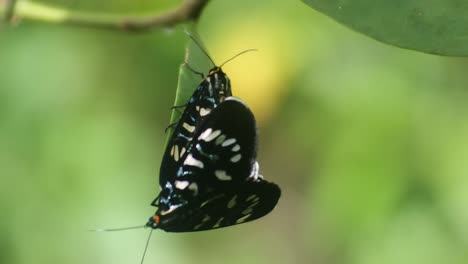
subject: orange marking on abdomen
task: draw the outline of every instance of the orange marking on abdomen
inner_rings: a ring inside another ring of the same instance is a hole
[[[153,217],[155,223],[158,224],[159,224],[160,220],[160,219],[159,215],[156,215],[156,213]]]

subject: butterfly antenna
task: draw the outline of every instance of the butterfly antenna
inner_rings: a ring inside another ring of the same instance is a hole
[[[220,66],[219,66],[220,68],[224,66],[227,63],[231,61],[237,57],[248,52],[257,51],[259,50],[255,49],[247,49],[249,50],[245,50],[237,54],[226,61]]]
[[[214,67],[216,66],[216,65],[209,55],[208,54],[202,47],[200,43],[187,31],[184,32],[193,40],[191,41],[194,41],[199,48],[208,58]]]
[[[120,228],[108,229],[98,229],[90,230],[88,231],[97,232],[106,232],[121,231],[125,230],[136,229],[144,228],[147,226],[145,225],[141,226],[137,226],[129,227]]]
[[[145,247],[141,261],[141,264],[143,264],[144,260],[148,247],[152,233],[153,229],[151,229],[148,237],[146,243]]]

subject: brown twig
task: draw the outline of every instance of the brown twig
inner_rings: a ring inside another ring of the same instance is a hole
[[[136,16],[114,16],[103,14],[98,14],[72,11],[37,3],[30,1],[0,0],[0,11],[2,3],[4,1],[5,17],[9,22],[13,18],[38,21],[50,23],[61,24],[116,30],[141,31],[164,27],[171,27],[181,23],[192,21],[198,18],[209,0],[185,0],[178,6],[174,9],[153,14]]]

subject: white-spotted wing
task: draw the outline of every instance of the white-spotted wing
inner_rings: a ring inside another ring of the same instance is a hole
[[[193,136],[197,129],[210,112],[220,104],[227,97],[232,95],[230,81],[226,74],[218,67],[214,67],[209,72],[207,76],[199,85],[189,100],[174,130],[164,154],[160,169],[160,185],[163,187],[168,178],[176,174],[177,170],[180,166],[181,160],[187,152],[188,146],[192,140]]]
[[[182,156],[181,163],[175,175],[169,175],[166,182],[161,185],[162,189],[158,201],[158,209],[154,216],[150,218],[147,226],[173,232],[185,232],[206,230],[228,226],[251,221],[267,214],[275,207],[280,196],[280,189],[276,184],[265,181],[258,173],[259,168],[256,159],[257,135],[255,119],[249,108],[240,100],[229,96],[224,102],[214,109],[193,135],[193,138],[187,147],[186,154]]]
[[[264,216],[273,210],[279,199],[281,192],[277,185],[258,178],[257,180],[250,180],[228,187],[212,190],[214,191],[199,194],[185,204],[165,214],[163,210],[158,210],[154,216],[150,218],[147,226],[164,230],[168,232],[189,232],[209,230],[225,227],[252,221]]]

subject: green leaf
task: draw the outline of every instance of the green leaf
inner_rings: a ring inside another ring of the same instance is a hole
[[[468,56],[468,1],[458,0],[355,0],[302,0],[308,5],[341,23],[355,30],[382,42],[401,47],[434,54],[454,56]]]
[[[201,75],[193,71],[196,71],[205,74],[213,66],[210,60],[203,50],[207,52],[196,29],[196,25],[192,24],[186,31],[198,42],[198,44],[187,35],[187,43],[185,51],[185,61],[181,65],[179,69],[179,74],[174,106],[181,106],[185,105],[201,81]],[[178,121],[181,115],[180,109],[173,109],[171,115],[170,123],[172,124]],[[172,134],[173,130],[172,127],[167,134],[166,143],[167,144]],[[186,65],[190,65],[190,68]]]

